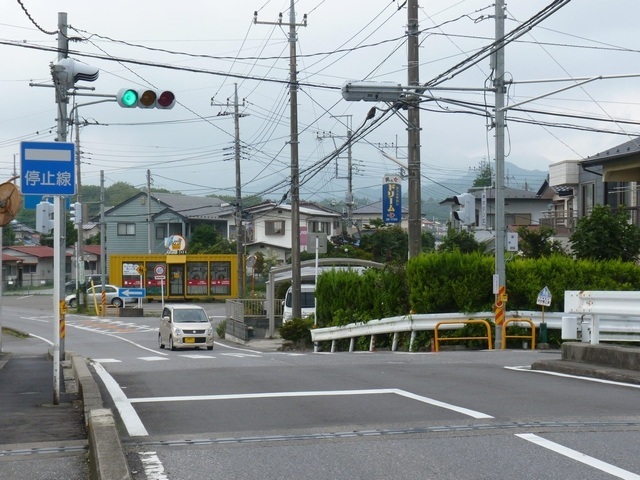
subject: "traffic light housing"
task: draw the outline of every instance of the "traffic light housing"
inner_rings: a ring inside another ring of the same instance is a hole
[[[81,202],[76,202],[70,205],[70,220],[73,224],[77,225],[81,225],[83,223],[82,206]]]
[[[54,228],[54,205],[48,202],[41,202],[36,205],[36,223],[35,230],[43,234],[49,234]]]
[[[99,77],[99,68],[86,64],[70,58],[63,58],[51,66],[54,74],[60,82],[66,89],[71,88],[79,81],[93,82]]]
[[[165,90],[143,89],[139,90],[131,88],[119,89],[116,99],[118,104],[124,108],[144,108],[171,109],[175,104],[175,95],[172,91]]]
[[[475,196],[468,193],[464,193],[453,197],[454,204],[460,207],[453,213],[455,218],[465,225],[471,225],[476,222],[475,207]]]

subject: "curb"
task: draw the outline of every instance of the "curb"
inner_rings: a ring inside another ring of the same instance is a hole
[[[70,352],[72,366],[77,387],[83,401],[85,424],[87,428],[92,477],[98,480],[132,480],[131,474],[118,434],[114,417],[111,409],[104,408],[100,391],[97,383],[94,379],[84,358]]]

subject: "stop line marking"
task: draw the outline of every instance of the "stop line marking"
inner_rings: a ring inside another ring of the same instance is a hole
[[[494,417],[481,412],[443,402],[427,397],[415,394],[399,389],[372,389],[368,390],[336,390],[332,391],[268,392],[261,393],[239,394],[206,395],[192,396],[156,397],[148,397],[132,398],[128,400],[132,403],[152,403],[186,401],[200,401],[250,399],[279,398],[313,397],[328,396],[346,396],[363,395],[394,394],[434,406],[454,411],[471,417],[477,419],[489,419]]]

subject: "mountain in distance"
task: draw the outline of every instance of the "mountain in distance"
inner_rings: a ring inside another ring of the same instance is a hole
[[[421,183],[422,197],[422,215],[429,220],[438,220],[445,221],[449,218],[450,206],[439,204],[445,199],[457,194],[467,192],[472,186],[479,172],[475,170],[470,170],[462,176],[437,181],[429,180],[429,173],[424,171]],[[548,176],[548,172],[539,170],[527,170],[509,162],[505,162],[505,187],[535,192],[539,190]],[[381,200],[381,186],[362,188],[353,192],[357,203],[354,208]],[[328,199],[335,208],[344,205],[344,199]],[[407,181],[403,182],[403,203],[407,203]]]

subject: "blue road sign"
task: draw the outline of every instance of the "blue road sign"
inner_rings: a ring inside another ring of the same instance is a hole
[[[21,190],[24,195],[58,195],[67,196],[75,194],[75,147],[74,143],[50,142],[21,142]]]
[[[23,195],[24,204],[24,208],[27,209],[35,210],[38,203],[46,201],[50,201],[50,203],[53,203],[53,195],[47,195],[43,196],[39,195]],[[68,195],[65,199],[65,209],[68,210],[70,209],[71,198]]]
[[[142,298],[146,297],[146,288],[118,288],[118,296],[122,298]]]
[[[402,196],[400,178],[396,175],[386,174],[383,179],[382,192],[382,218],[385,223],[400,223],[402,219]]]

